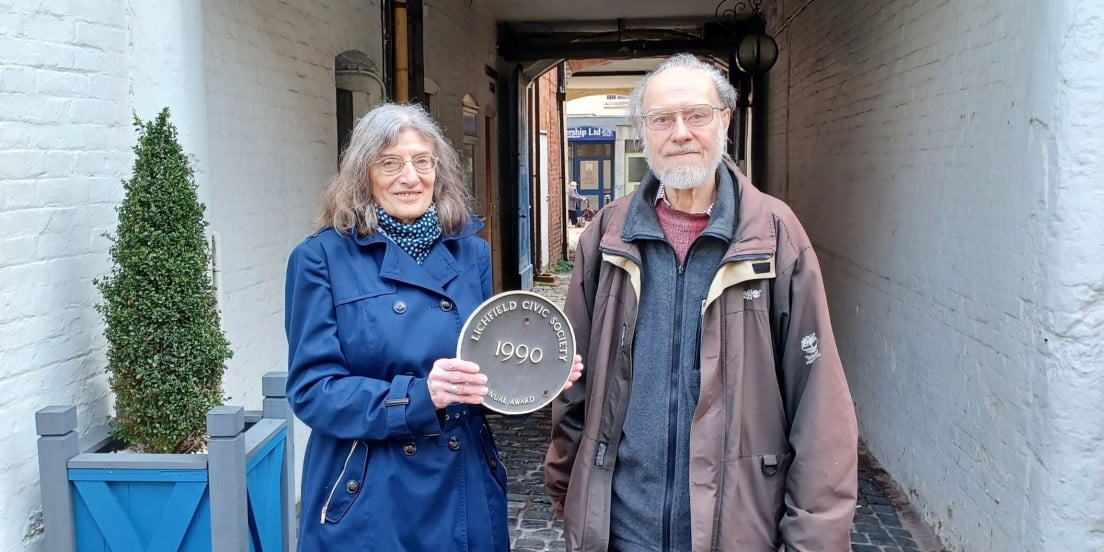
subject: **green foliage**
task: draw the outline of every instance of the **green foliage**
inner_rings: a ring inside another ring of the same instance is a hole
[[[95,281],[103,299],[96,307],[104,319],[109,379],[115,395],[115,437],[150,452],[191,452],[204,445],[207,411],[222,401],[221,379],[232,352],[222,331],[209,266],[210,255],[205,234],[204,207],[198,200],[193,172],[179,142],[167,108],[148,124],[135,117],[134,124],[139,135],[132,178],[124,183],[125,197],[118,209],[118,227],[110,249],[113,265],[109,275]]]
[[[569,262],[563,260],[559,260],[552,264],[549,270],[553,273],[570,273],[573,269],[573,264]]]

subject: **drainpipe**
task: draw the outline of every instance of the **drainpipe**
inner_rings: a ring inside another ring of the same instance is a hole
[[[423,33],[424,27],[424,8],[422,0],[405,0],[407,17],[406,40],[408,47],[407,59],[408,77],[407,102],[424,104],[425,96],[424,88],[425,78],[424,47]]]
[[[561,257],[564,261],[568,261],[569,243],[567,224],[568,220],[564,214],[570,206],[566,196],[566,187],[568,180],[567,153],[569,145],[567,138],[567,121],[564,107],[566,100],[567,61],[561,61],[557,67],[557,84],[556,107],[560,132],[560,160],[561,177],[558,189],[561,198],[561,211],[558,216],[561,221],[561,244],[562,248]]]
[[[221,239],[218,232],[211,232],[210,240],[211,270],[212,283],[214,290],[216,302],[216,309],[221,318],[224,304],[222,282],[221,243]]]
[[[741,127],[743,119],[743,109],[740,107],[746,98],[746,90],[743,89],[740,76],[742,73],[737,65],[735,49],[729,52],[728,61],[728,76],[730,84],[735,88],[738,94],[737,101],[738,105],[733,111],[731,115],[728,131],[728,152],[735,162],[739,162],[742,158],[742,136],[739,130]]]
[[[393,7],[394,63],[394,101],[399,102],[406,102],[409,98],[409,51],[407,27],[407,5],[405,0],[394,0]]]

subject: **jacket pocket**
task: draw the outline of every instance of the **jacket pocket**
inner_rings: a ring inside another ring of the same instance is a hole
[[[719,519],[734,520],[734,523],[722,522],[718,528],[718,550],[729,550],[733,543],[756,544],[748,549],[776,548],[782,541],[778,530],[780,521],[785,513],[785,486],[793,456],[792,452],[743,456],[735,460],[725,462],[725,496],[721,497],[722,508]]]
[[[368,445],[361,441],[353,441],[339,473],[335,478],[329,489],[327,498],[323,504],[320,515],[320,524],[339,523],[348,512],[358,497],[364,493],[365,479],[367,474],[368,454]]]
[[[499,486],[504,494],[507,492],[507,475],[504,464],[502,463],[490,428],[485,420],[480,424],[479,439],[485,462],[492,477]]]

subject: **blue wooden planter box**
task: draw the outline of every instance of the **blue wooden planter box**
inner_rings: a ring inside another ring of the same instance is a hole
[[[283,396],[283,373],[265,375],[265,413],[246,414],[242,407],[218,406],[208,414],[208,454],[137,454],[96,452],[108,444],[104,439],[89,445],[90,452],[80,452],[76,432],[76,416],[74,407],[49,407],[38,412],[37,419],[40,438],[39,450],[47,550],[90,552],[149,551],[219,551],[284,552],[295,549],[293,457],[286,400]]]

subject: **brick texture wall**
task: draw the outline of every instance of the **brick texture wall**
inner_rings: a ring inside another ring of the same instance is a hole
[[[425,76],[437,82],[440,88],[434,112],[446,130],[447,137],[456,145],[463,143],[462,106],[463,96],[469,95],[476,100],[480,108],[479,130],[481,141],[477,156],[482,157],[486,143],[483,138],[482,117],[495,114],[498,108],[495,93],[491,90],[494,80],[486,74],[486,67],[496,67],[496,32],[494,19],[476,4],[443,0],[426,0],[424,4],[424,36]],[[483,175],[482,168],[477,168],[477,179]]]
[[[102,324],[93,307],[99,297],[91,280],[109,270],[108,242],[102,235],[116,227],[115,207],[122,198],[121,180],[129,176],[135,135],[130,123],[135,105],[149,98],[132,98],[132,79],[145,77],[133,68],[127,30],[134,27],[125,2],[104,0],[47,4],[20,0],[0,3],[0,113],[0,376],[4,421],[0,423],[0,476],[6,483],[0,501],[0,550],[41,550],[40,503],[33,421],[34,410],[53,404],[76,404],[84,431],[105,422],[112,408],[104,369]],[[223,324],[235,352],[224,382],[230,402],[260,408],[260,375],[287,364],[282,324],[284,266],[290,249],[308,234],[322,188],[337,166],[333,59],[339,52],[356,49],[378,60],[382,49],[378,1],[331,0],[300,7],[283,3],[260,6],[205,4],[203,45],[207,87],[209,159],[199,160],[209,169],[201,195],[207,200],[210,229],[221,236]]]
[[[340,52],[359,49],[382,66],[379,2],[332,0],[311,5],[300,3],[245,6],[218,2],[205,6],[205,49],[211,177],[208,212],[212,232],[218,232],[222,242],[223,322],[235,351],[225,382],[230,401],[259,408],[260,374],[286,365],[286,345],[283,334],[283,291],[287,254],[310,233],[323,188],[336,171],[337,149],[334,59]]]
[[[310,234],[323,189],[336,170],[337,144],[334,61],[337,54],[354,49],[365,53],[382,68],[381,12],[377,1],[333,0],[317,3],[288,3],[244,5],[217,2],[205,4],[205,51],[210,154],[209,229],[219,234],[221,241],[223,325],[235,352],[223,382],[230,404],[242,404],[249,408],[260,408],[262,373],[286,368],[286,342],[283,331],[284,282],[287,257],[293,247]],[[306,429],[298,423],[298,443],[306,444]],[[306,446],[298,446],[299,466]]]
[[[494,78],[488,75],[488,68],[496,70],[496,31],[494,19],[476,3],[441,0],[424,0],[424,76],[436,83],[439,89],[432,100],[433,115],[443,125],[446,136],[458,150],[465,147],[463,98],[468,95],[478,106],[475,141],[470,143],[474,149],[474,192],[483,200],[486,229],[483,233],[492,244],[492,261],[497,282],[501,282],[501,273],[511,269],[500,265],[494,255],[502,247],[514,247],[499,243],[498,236],[503,225],[517,225],[516,215],[502,209],[497,195],[485,193],[489,179],[492,191],[498,187],[498,107]],[[492,128],[490,137],[487,131],[488,122]]]
[[[847,4],[816,1],[772,4],[769,25],[782,53],[769,78],[768,190],[786,198],[807,226],[824,271],[837,339],[857,406],[863,439],[953,549],[977,551],[1087,549],[1104,547],[1097,532],[1102,517],[1087,504],[1101,499],[1101,478],[1085,464],[1086,443],[1102,440],[1099,339],[1077,331],[1077,351],[1063,346],[1086,318],[1099,330],[1101,225],[1082,208],[1101,208],[1100,181],[1089,187],[1087,176],[1099,174],[1101,108],[1100,56],[1101,36],[1099,3],[1065,2],[1043,6],[1023,1],[920,2],[876,0]],[[1072,137],[1080,154],[1059,155]],[[1069,114],[1061,110],[1067,92]],[[1096,389],[1070,395],[1071,389]],[[1075,375],[1092,369],[1097,376]]]
[[[43,3],[17,0],[0,4],[0,122],[0,382],[0,401],[4,415],[0,424],[0,477],[5,483],[0,502],[0,551],[40,548],[40,511],[33,412],[50,404],[75,404],[87,425],[102,423],[109,411],[100,320],[92,305],[99,299],[91,279],[108,271],[107,241],[102,234],[115,228],[114,207],[122,197],[120,179],[129,170],[133,138],[127,96],[125,15],[123,2]]]
[[[548,210],[549,216],[547,221],[543,221],[542,231],[547,232],[549,245],[549,258],[545,260],[545,270],[558,261],[565,260],[566,242],[566,184],[564,176],[563,160],[564,137],[561,110],[557,100],[559,84],[558,72],[554,68],[541,75],[537,81],[540,99],[539,129],[548,133],[548,177],[550,193],[547,199],[549,206]]]

